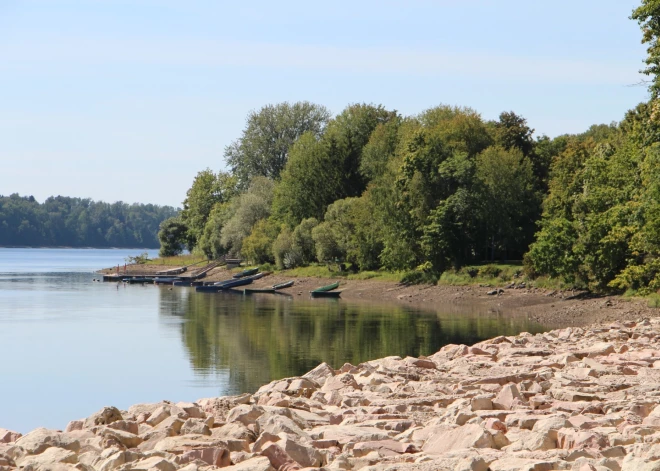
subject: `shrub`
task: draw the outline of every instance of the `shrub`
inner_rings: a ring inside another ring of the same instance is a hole
[[[494,278],[499,276],[502,271],[500,268],[494,265],[488,265],[481,267],[478,272],[479,276],[486,278]]]

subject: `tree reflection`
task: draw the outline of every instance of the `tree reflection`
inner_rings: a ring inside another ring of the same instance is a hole
[[[398,305],[374,305],[363,303],[350,303],[329,299],[310,300],[278,295],[259,295],[247,296],[231,293],[197,293],[187,289],[160,290],[160,314],[165,319],[179,318],[182,322],[177,324],[193,368],[201,375],[212,374],[222,371],[229,374],[230,386],[229,394],[252,391],[271,380],[303,374],[324,361],[337,368],[347,361],[354,364],[390,355],[411,356],[430,355],[448,343],[471,344],[493,336],[516,334],[522,331],[541,332],[541,326],[522,319],[508,319],[491,315],[431,312],[414,310]]]

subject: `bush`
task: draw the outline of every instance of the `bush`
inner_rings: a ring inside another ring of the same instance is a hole
[[[464,267],[460,270],[459,274],[466,274],[471,278],[475,278],[479,274],[479,270],[478,267],[470,266],[466,267]]]
[[[315,243],[317,260],[321,263],[334,261],[337,259],[343,259],[345,254],[341,250],[335,234],[331,226],[328,222],[324,222],[316,226],[312,231],[312,237]]]
[[[312,234],[312,230],[320,223],[314,218],[309,218],[303,220],[294,230],[292,236],[292,244],[299,250],[302,261],[302,263],[308,264],[316,259],[316,252],[315,243]]]
[[[479,276],[486,278],[494,278],[499,276],[502,271],[501,268],[498,267],[494,265],[487,265],[485,266],[480,268],[478,272]]]
[[[401,283],[406,284],[436,284],[439,278],[436,272],[430,272],[415,270],[405,272],[401,279]]]
[[[249,260],[257,264],[266,263],[270,263],[274,262],[272,249],[274,240],[278,237],[279,228],[277,224],[263,218],[255,224],[249,236],[243,240],[241,253]]]

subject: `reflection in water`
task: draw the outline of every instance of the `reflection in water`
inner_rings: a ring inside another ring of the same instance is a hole
[[[247,296],[231,293],[197,293],[189,289],[175,288],[171,290],[160,288],[160,312],[162,320],[178,318],[183,322],[174,324],[181,329],[182,339],[194,369],[199,375],[212,375],[222,372],[229,374],[229,389],[220,394],[234,394],[254,391],[262,385],[279,378],[301,375],[324,361],[337,368],[347,361],[354,364],[390,355],[409,356],[430,355],[449,343],[470,344],[499,335],[511,335],[526,331],[534,333],[542,331],[542,326],[524,319],[513,319],[486,314],[418,311],[397,305],[376,305],[344,302],[331,299],[308,300],[281,295],[259,295]]]

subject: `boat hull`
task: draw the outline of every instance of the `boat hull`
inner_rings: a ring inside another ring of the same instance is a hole
[[[310,293],[313,298],[339,298],[341,294],[341,291],[311,291]]]

